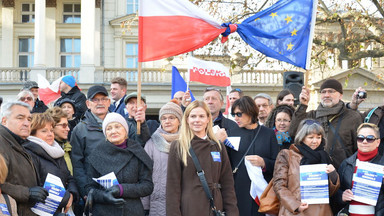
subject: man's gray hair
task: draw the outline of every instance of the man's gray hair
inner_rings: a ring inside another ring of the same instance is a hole
[[[269,101],[269,105],[272,105],[273,104],[271,96],[265,93],[260,93],[256,95],[253,99],[256,100],[258,98],[263,98],[268,100]]]
[[[11,111],[12,107],[16,105],[21,106],[28,108],[28,110],[31,110],[31,106],[30,108],[29,104],[19,101],[10,101],[12,102],[7,102],[3,104],[2,103],[1,110],[1,118],[5,117],[9,117],[11,115]]]
[[[28,90],[23,90],[19,92],[17,96],[17,100],[20,100],[20,98],[26,95],[27,95],[31,96],[33,101],[35,100],[35,99],[32,92]]]
[[[320,123],[315,120],[311,119],[305,119],[300,122],[298,131],[295,137],[295,144],[296,144],[300,145],[304,140],[307,135],[312,134],[317,134],[322,136],[324,142],[326,141],[325,137],[325,133],[323,128]]]

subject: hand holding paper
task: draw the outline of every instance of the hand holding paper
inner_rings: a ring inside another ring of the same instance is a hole
[[[353,194],[351,190],[349,189],[348,189],[344,191],[342,195],[342,199],[344,202],[351,201],[352,201],[353,197]]]

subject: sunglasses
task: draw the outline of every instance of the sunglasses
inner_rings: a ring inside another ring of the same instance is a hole
[[[357,142],[362,142],[360,143],[364,142],[365,139],[367,142],[368,143],[372,143],[376,140],[379,138],[377,138],[373,135],[368,135],[365,137],[362,135],[358,135],[357,138]]]
[[[306,120],[305,120],[304,124],[311,125],[315,124],[320,125],[321,125],[320,122],[316,121],[317,120],[308,119]]]
[[[69,126],[68,125],[67,123],[63,123],[61,124],[57,124],[54,126],[60,126],[65,129]]]
[[[20,101],[26,101],[24,100],[31,101],[34,99],[32,97],[22,97],[21,96]]]
[[[231,113],[232,117],[238,116],[236,117],[242,117],[243,112],[238,112],[234,113]]]

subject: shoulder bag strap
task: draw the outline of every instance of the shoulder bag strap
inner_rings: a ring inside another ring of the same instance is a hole
[[[212,210],[216,210],[216,207],[215,207],[213,198],[207,183],[204,172],[202,169],[198,159],[192,147],[192,145],[189,150],[190,153],[195,166],[197,171],[197,174],[200,180],[207,197],[209,199]]]
[[[245,157],[248,153],[250,149],[253,145],[254,144],[257,137],[261,129],[261,125],[258,126],[259,128],[254,138],[248,148],[244,154],[241,159],[236,166],[233,171],[233,173],[234,175],[237,171],[239,167],[243,161]]]
[[[330,129],[331,129],[334,134],[333,140],[332,141],[332,145],[330,149],[329,156],[332,157],[333,155],[334,148],[337,141],[339,141],[343,149],[346,150],[346,149],[343,142],[342,141],[338,133],[339,129],[340,128],[343,117],[343,112],[339,117],[338,122],[336,128],[336,129],[332,126],[331,122],[328,121],[328,125]]]
[[[378,107],[376,107],[372,109],[365,118],[364,121],[364,123],[368,123],[371,117],[374,112]]]
[[[5,200],[8,210],[10,214],[10,216],[12,216],[12,209],[9,198],[7,194],[2,194]]]

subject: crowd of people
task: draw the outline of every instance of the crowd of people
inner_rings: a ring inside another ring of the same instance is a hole
[[[374,108],[364,113],[358,112],[358,107],[364,100],[358,93],[366,91],[361,88],[356,89],[349,103],[343,102],[343,86],[335,79],[325,80],[320,88],[320,103],[316,109],[307,112],[310,90],[304,86],[299,97],[295,99],[293,93],[286,88],[278,94],[275,104],[269,94],[261,93],[252,98],[238,88],[232,90],[229,95],[230,106],[228,115],[223,115],[224,97],[220,89],[212,87],[206,88],[201,100],[192,101],[189,91],[175,93],[174,98],[161,107],[158,120],[146,120],[147,101],[143,93],[139,99],[137,92],[127,92],[127,81],[119,76],[111,81],[109,92],[104,86],[98,85],[91,86],[86,95],[79,89],[73,76],[62,77],[60,84],[61,97],[48,106],[39,98],[38,85],[35,81],[26,81],[14,101],[3,102],[1,96],[0,157],[0,215],[38,215],[32,208],[38,203],[45,203],[50,191],[44,186],[48,175],[53,175],[60,179],[65,191],[53,215],[116,215],[143,216],[220,215],[237,216],[266,215],[259,212],[260,202],[250,195],[252,181],[246,163],[261,170],[261,181],[271,184],[279,203],[278,215],[318,215],[322,216],[347,214],[353,216],[384,215],[384,188],[380,189],[376,206],[355,200],[352,190],[357,163],[361,161],[384,165],[383,149],[384,125],[384,106]],[[301,199],[300,166],[324,164],[328,180],[329,203],[309,204]],[[140,133],[136,130],[139,122]]]

